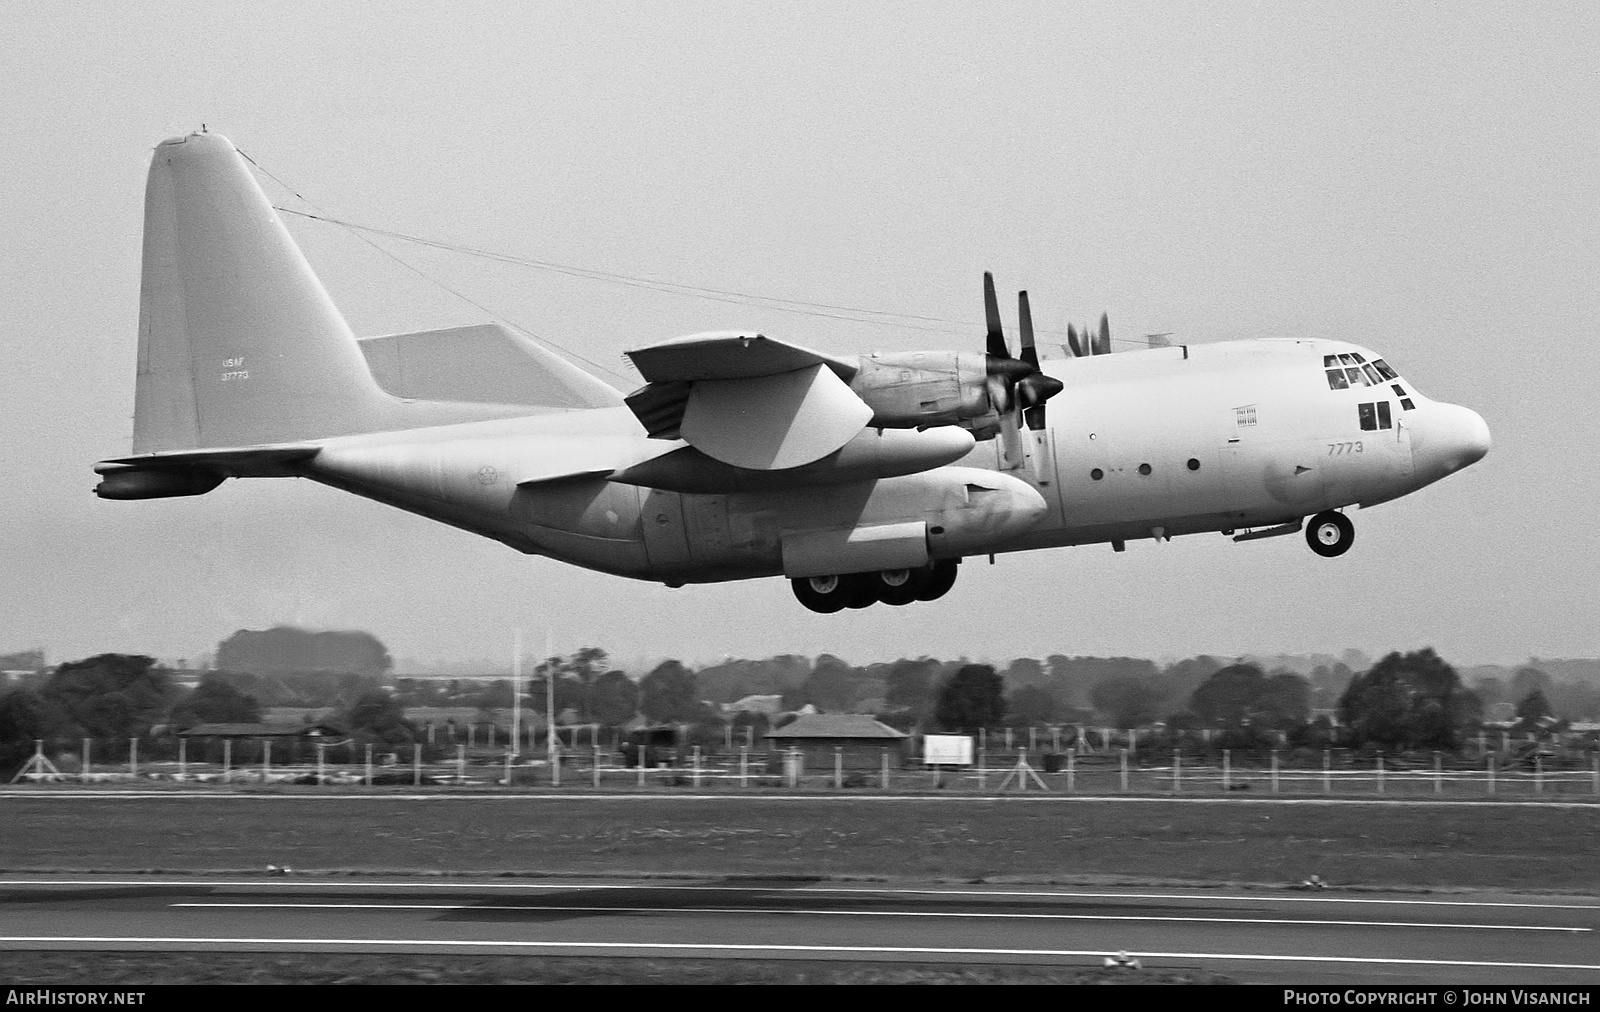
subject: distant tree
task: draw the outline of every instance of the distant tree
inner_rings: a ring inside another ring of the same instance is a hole
[[[597,647],[583,647],[571,656],[566,665],[566,669],[577,677],[586,685],[591,684],[607,670],[609,656],[605,650]]]
[[[1102,682],[1095,686],[1091,694],[1091,699],[1096,711],[1117,728],[1133,728],[1147,725],[1158,720],[1167,697],[1166,693],[1150,679],[1133,677],[1115,677]]]
[[[1055,696],[1044,688],[1037,685],[1025,685],[1012,691],[1007,704],[1007,722],[1014,726],[1041,726],[1050,724],[1057,718],[1058,706]]]
[[[598,676],[590,687],[588,708],[591,718],[602,725],[614,727],[627,723],[638,712],[640,693],[639,686],[622,671],[612,670]]]
[[[1534,726],[1544,719],[1553,717],[1555,713],[1544,693],[1538,689],[1534,689],[1517,703],[1515,712],[1519,726]]]
[[[42,697],[56,706],[75,727],[78,735],[100,738],[122,738],[148,735],[152,725],[163,722],[177,692],[166,669],[158,667],[151,657],[137,655],[103,654],[80,661],[63,664],[46,681],[41,691]]]
[[[36,739],[50,740],[61,736],[70,723],[60,709],[36,692],[26,689],[15,689],[0,695],[0,774],[9,779],[11,772],[34,752]]]
[[[702,716],[703,707],[697,696],[695,675],[679,661],[669,660],[661,663],[640,681],[640,708],[646,719],[654,723],[692,723]]]
[[[1218,670],[1190,696],[1189,709],[1200,718],[1204,726],[1234,730],[1246,728],[1286,730],[1305,722],[1309,717],[1310,687],[1303,677],[1282,671],[1268,678],[1256,664],[1233,664]]]
[[[1349,730],[1356,744],[1399,749],[1413,748],[1454,749],[1463,732],[1481,723],[1481,701],[1462,685],[1458,674],[1430,648],[1407,654],[1390,653],[1366,672],[1355,677],[1339,702],[1341,721]]]
[[[830,654],[824,654],[818,657],[813,671],[800,688],[800,704],[809,703],[821,711],[836,713],[848,711],[852,702],[857,698],[856,687],[858,679],[857,673],[844,661]]]
[[[226,675],[216,672],[208,672],[201,679],[197,687],[174,706],[171,715],[171,723],[181,729],[204,723],[258,723],[261,719],[261,708],[256,698],[239,690]]]
[[[1028,686],[1042,687],[1049,682],[1049,675],[1041,662],[1033,658],[1015,658],[1003,674],[1005,682],[1014,691]]]
[[[1522,701],[1537,691],[1547,700],[1554,687],[1554,681],[1546,672],[1537,667],[1525,666],[1516,671],[1509,684],[1507,699]]]
[[[960,668],[940,689],[935,708],[935,720],[943,729],[975,735],[979,729],[999,726],[1005,715],[1005,703],[1003,695],[1003,679],[991,665],[969,664]]]
[[[1509,691],[1504,680],[1496,677],[1487,676],[1478,679],[1473,683],[1472,690],[1479,698],[1483,706],[1487,708],[1499,703],[1509,701]]]
[[[416,740],[415,728],[404,717],[405,712],[399,701],[387,692],[379,690],[365,693],[340,714],[338,721],[347,732],[391,745],[407,744]]]
[[[928,658],[916,660],[901,659],[892,663],[886,679],[886,704],[890,709],[908,711],[913,723],[924,723],[931,718],[935,696],[934,673],[938,667],[938,662]]]
[[[381,677],[389,671],[393,663],[388,651],[378,639],[369,633],[360,631],[313,631],[287,626],[279,626],[264,631],[238,630],[218,645],[216,664],[219,668],[260,674],[283,673],[333,672]]]

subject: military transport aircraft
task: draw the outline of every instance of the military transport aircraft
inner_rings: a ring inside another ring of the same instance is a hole
[[[1351,547],[1354,526],[1341,509],[1395,500],[1482,458],[1491,444],[1487,424],[1471,409],[1428,399],[1371,350],[1339,341],[1278,339],[1157,347],[1110,355],[1108,327],[1069,336],[1066,359],[1040,361],[1025,293],[1019,294],[1019,357],[1005,342],[992,280],[985,276],[986,349],[834,357],[751,332],[705,333],[628,352],[646,385],[627,395],[497,324],[356,339],[230,141],[204,132],[167,140],[156,147],[146,192],[133,454],[97,463],[101,498],[138,499],[205,494],[229,477],[301,476],[570,564],[669,586],[784,575],[803,605],[817,612],[937,599],[953,586],[962,557],[1053,547],[1216,532],[1244,541],[1304,531],[1314,553],[1337,557]]]

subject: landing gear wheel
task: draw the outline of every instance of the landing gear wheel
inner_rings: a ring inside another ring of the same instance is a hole
[[[854,588],[844,576],[821,576],[792,579],[792,589],[797,599],[808,609],[819,613],[830,614],[842,610],[852,601]]]
[[[908,605],[918,599],[918,595],[932,577],[934,567],[930,565],[911,569],[885,570],[867,575],[874,586],[878,600],[892,606]]]
[[[1354,542],[1354,525],[1344,514],[1333,511],[1327,511],[1313,516],[1307,526],[1306,538],[1309,545],[1316,554],[1325,557],[1335,557],[1344,554]]]
[[[862,609],[877,603],[879,599],[876,574],[862,573],[850,574],[840,578],[851,589],[847,607],[854,609]]]
[[[916,595],[916,600],[931,601],[944,596],[952,587],[958,574],[959,559],[938,560],[932,564],[932,571],[927,581]]]

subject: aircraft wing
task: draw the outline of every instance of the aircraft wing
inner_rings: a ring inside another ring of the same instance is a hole
[[[873,416],[872,409],[846,385],[858,368],[852,363],[762,336],[730,332],[695,336],[627,353],[649,384],[624,399],[653,438],[681,438],[711,458],[741,468],[766,471],[787,469],[811,463],[833,452],[855,437]]]

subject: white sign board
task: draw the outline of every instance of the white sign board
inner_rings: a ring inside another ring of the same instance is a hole
[[[973,764],[973,737],[962,735],[925,735],[924,740],[924,763],[930,765],[964,766]]]

